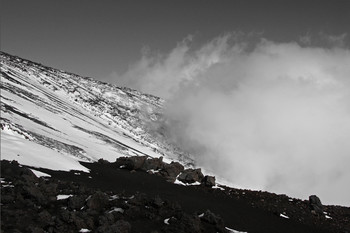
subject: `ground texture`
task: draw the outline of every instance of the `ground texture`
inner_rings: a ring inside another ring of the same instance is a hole
[[[82,165],[90,169],[90,173],[75,171],[66,172],[35,168],[52,176],[37,178],[32,171],[16,162],[1,161],[1,232],[98,232],[228,232],[232,229],[242,232],[300,232],[350,232],[350,208],[337,206],[322,206],[322,214],[314,211],[309,202],[270,193],[221,187],[222,189],[206,187],[202,185],[190,186],[184,186],[171,183],[159,175],[145,172],[119,168],[121,164],[104,162],[92,163],[82,163]]]

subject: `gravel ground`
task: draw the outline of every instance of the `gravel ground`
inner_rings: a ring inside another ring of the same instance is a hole
[[[309,201],[305,201],[271,193],[221,187],[225,190],[211,188],[203,186],[185,186],[173,184],[167,181],[162,176],[141,171],[122,169],[115,163],[81,163],[91,170],[89,174],[79,171],[62,172],[45,169],[35,169],[52,176],[38,179],[29,169],[15,162],[1,161],[1,232],[77,232],[87,230],[94,232],[228,232],[226,227],[243,232],[300,232],[350,232],[350,208],[337,206],[322,206],[322,215],[311,210]]]

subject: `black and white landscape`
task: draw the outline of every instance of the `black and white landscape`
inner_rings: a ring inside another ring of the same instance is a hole
[[[158,1],[140,1],[62,2],[35,0],[30,3],[26,1],[5,1],[2,8],[1,43],[1,232],[346,232],[350,231],[350,168],[350,67],[350,44],[347,24],[350,20],[350,4],[346,1],[301,2],[284,2],[254,3],[250,1]]]

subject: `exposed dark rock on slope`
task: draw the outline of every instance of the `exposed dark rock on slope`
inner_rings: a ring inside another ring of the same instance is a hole
[[[313,214],[310,201],[303,201],[282,195],[223,187],[224,190],[209,188],[201,185],[195,186],[186,186],[176,185],[166,181],[164,177],[142,171],[129,170],[119,168],[116,163],[101,162],[95,163],[83,163],[90,169],[90,173],[73,171],[67,172],[44,169],[36,169],[51,175],[50,178],[36,178],[31,171],[15,162],[1,161],[2,178],[1,201],[2,232],[16,232],[16,228],[21,232],[76,232],[82,229],[88,229],[94,232],[228,232],[225,227],[250,233],[257,232],[349,232],[350,208],[335,206],[321,206],[326,214],[321,215]],[[66,195],[67,199],[56,200],[63,197],[59,195]]]
[[[2,219],[1,224],[1,232],[78,232],[83,229],[101,233],[112,232],[126,233],[131,232],[226,232],[223,219],[208,210],[201,217],[196,213],[186,213],[178,204],[164,200],[158,196],[149,196],[143,193],[136,192],[132,195],[121,192],[103,191],[89,187],[83,183],[52,179],[37,178],[29,169],[22,167],[16,162],[2,161],[2,176],[6,179],[2,181],[1,198],[2,207],[1,212]]]

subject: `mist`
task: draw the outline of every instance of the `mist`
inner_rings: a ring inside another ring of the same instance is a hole
[[[350,140],[350,52],[343,42],[346,35],[341,35],[343,39],[329,37],[336,43],[325,46],[313,46],[310,38],[288,43],[273,42],[262,38],[251,40],[248,35],[228,34],[216,38],[201,46],[195,46],[194,40],[189,37],[178,43],[176,47],[165,54],[149,51],[144,51],[139,61],[129,67],[127,72],[116,77],[116,84],[130,87],[165,98],[167,102],[165,109],[165,124],[171,140],[193,155],[198,166],[237,187],[282,193],[304,199],[313,194],[318,195],[323,203],[350,206]]]

